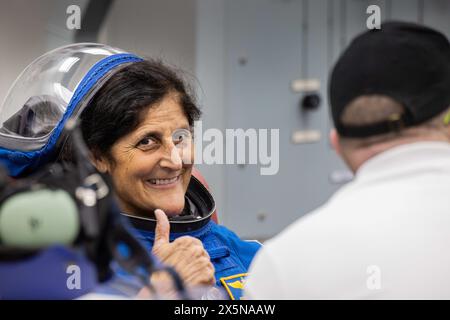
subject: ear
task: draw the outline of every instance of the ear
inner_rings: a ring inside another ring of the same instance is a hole
[[[108,159],[104,156],[97,154],[97,152],[90,152],[90,156],[89,157],[91,161],[91,162],[96,168],[99,172],[104,173],[110,173],[110,164]]]
[[[342,151],[340,143],[340,138],[335,128],[333,128],[330,132],[329,136],[331,144],[336,153],[340,156],[342,156]]]

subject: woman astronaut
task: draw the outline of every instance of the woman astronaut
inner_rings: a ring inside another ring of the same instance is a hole
[[[199,119],[200,111],[182,78],[174,71],[162,63],[141,58],[110,47],[98,44],[74,44],[52,51],[34,61],[18,78],[10,91],[0,112],[0,159],[13,177],[26,176],[50,161],[73,162],[74,152],[70,137],[65,136],[61,131],[69,118],[79,119],[83,137],[89,149],[92,162],[99,171],[111,177],[122,214],[127,217],[137,231],[138,237],[161,261],[174,267],[188,284],[214,284],[225,289],[231,299],[240,299],[249,264],[260,246],[257,242],[243,241],[228,229],[213,222],[211,217],[216,208],[213,197],[199,180],[192,176],[194,159],[192,129],[195,120]],[[199,262],[192,265],[193,256]]]

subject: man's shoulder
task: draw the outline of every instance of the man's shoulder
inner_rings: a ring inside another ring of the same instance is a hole
[[[325,245],[324,240],[338,237],[338,233],[343,231],[342,219],[342,215],[337,209],[341,200],[333,197],[329,201],[320,207],[310,212],[305,214],[288,226],[278,234],[266,242],[264,246],[274,252],[285,253],[280,255],[288,257],[292,257],[293,253],[309,252],[312,247]]]

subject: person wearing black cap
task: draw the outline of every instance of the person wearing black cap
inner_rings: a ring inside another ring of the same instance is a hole
[[[329,86],[330,105],[335,128],[330,135],[334,148],[355,174],[355,179],[336,193],[325,205],[305,216],[267,243],[254,260],[246,287],[246,297],[257,299],[450,299],[450,256],[445,254],[450,246],[450,119],[450,44],[446,37],[433,29],[412,23],[389,22],[382,25],[380,30],[368,31],[356,37],[340,57],[331,74]]]

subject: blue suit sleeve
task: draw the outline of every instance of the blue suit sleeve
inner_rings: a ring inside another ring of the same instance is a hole
[[[240,239],[235,233],[223,226],[216,225],[216,231],[219,236],[227,243],[229,248],[234,251],[235,254],[240,260],[247,270],[249,267],[257,251],[261,248],[261,244],[259,242],[251,240],[248,241]]]

